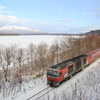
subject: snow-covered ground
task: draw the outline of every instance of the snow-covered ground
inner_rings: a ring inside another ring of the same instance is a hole
[[[77,74],[69,80],[65,82],[64,82],[58,87],[53,90],[47,95],[43,96],[45,97],[40,98],[40,100],[55,100],[53,99],[58,100],[81,100],[79,99],[84,100],[100,100],[100,76],[99,78],[100,74],[100,59],[99,59],[93,63],[89,66],[87,67],[82,71]],[[16,94],[12,94],[8,97],[4,99],[0,99],[1,100],[26,100],[30,97],[42,90],[46,88],[47,87],[49,86],[47,85],[46,84],[46,75],[43,75],[45,76],[35,79],[29,83],[28,84],[24,84],[23,82],[22,86],[21,91],[20,91]],[[30,99],[33,100],[35,99]],[[47,99],[48,98],[50,99]]]

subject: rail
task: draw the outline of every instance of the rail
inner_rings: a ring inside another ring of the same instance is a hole
[[[55,88],[48,87],[44,89],[32,96],[27,99],[28,100],[37,100],[45,95],[54,89]]]

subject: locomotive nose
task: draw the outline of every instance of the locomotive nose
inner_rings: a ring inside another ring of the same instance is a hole
[[[48,80],[47,83],[47,85],[53,86],[53,82]]]
[[[47,83],[48,85],[57,87],[58,86],[60,85],[60,82],[56,82],[48,80]]]

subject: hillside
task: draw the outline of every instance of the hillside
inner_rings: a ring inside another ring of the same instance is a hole
[[[39,100],[61,100],[61,98],[63,98],[62,100],[81,100],[79,99],[86,100],[99,100],[100,94],[100,83],[99,85],[100,79],[100,66],[99,68],[100,63],[100,59],[96,61],[79,73],[77,74],[71,79],[67,81],[62,83],[58,88],[56,88],[52,91],[46,95],[40,98]],[[37,79],[35,79],[28,84],[28,85],[24,83],[23,84],[21,90],[17,93],[16,93],[9,95],[10,96],[4,99],[9,100],[28,100],[28,98],[34,95],[45,88],[47,88],[46,81],[46,75],[44,75],[44,76]],[[33,98],[31,99],[29,100],[36,100]],[[16,88],[18,88],[17,86]],[[1,100],[3,100],[2,98]]]
[[[89,34],[93,35],[91,34],[96,34],[100,35],[100,30],[93,30],[91,31],[84,34],[86,34],[91,35]]]

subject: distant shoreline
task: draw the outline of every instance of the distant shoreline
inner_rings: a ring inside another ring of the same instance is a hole
[[[87,34],[60,34],[56,33],[58,34],[55,33],[53,34],[0,34],[0,36],[23,36],[27,35],[25,36],[30,35],[65,35],[76,36],[76,35],[79,36],[85,36]]]

